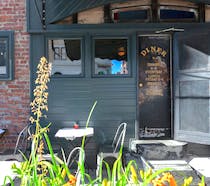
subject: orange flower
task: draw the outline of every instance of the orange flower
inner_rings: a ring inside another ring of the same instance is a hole
[[[73,175],[72,174],[68,175],[68,177],[69,181],[62,186],[75,186],[76,184],[76,177]]]
[[[176,182],[172,174],[170,173],[163,173],[163,177],[162,178],[163,180],[168,182],[170,186],[177,186]]]
[[[152,179],[153,186],[165,186],[165,184],[163,182],[162,178],[160,177],[158,178],[157,178],[153,180]]]
[[[155,179],[153,181],[152,180],[153,186],[167,186],[165,185],[173,186],[177,186],[176,182],[172,174],[170,173],[163,173],[163,176],[161,177],[159,177]],[[169,184],[166,184],[167,183]]]

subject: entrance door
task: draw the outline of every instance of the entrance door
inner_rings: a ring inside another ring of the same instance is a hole
[[[174,48],[176,49],[173,54],[174,54],[174,68],[173,68],[175,76],[174,79],[174,124],[175,128],[174,133],[174,137],[175,139],[189,142],[205,144],[210,144],[210,48],[209,41],[210,35],[209,28],[203,30],[202,27],[198,27],[194,28],[192,27],[182,33],[176,33],[174,36]]]
[[[171,124],[171,61],[171,51],[171,39],[170,35],[139,35],[138,38],[138,77],[138,96],[139,130],[139,138],[149,138],[147,139],[156,138],[166,139],[172,137]]]

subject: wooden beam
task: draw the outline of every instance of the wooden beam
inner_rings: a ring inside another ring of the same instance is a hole
[[[199,3],[199,8],[198,13],[199,17],[198,18],[199,20],[197,21],[201,22],[205,22],[205,4],[203,3]]]
[[[73,24],[77,24],[78,22],[78,14],[76,13],[72,15],[72,22]]]
[[[159,18],[158,14],[158,10],[159,6],[158,4],[158,0],[151,0],[151,4],[152,18],[152,22],[158,22],[159,21],[158,16]]]
[[[110,8],[110,4],[106,4],[108,5],[104,5],[104,23],[112,23],[111,15]]]

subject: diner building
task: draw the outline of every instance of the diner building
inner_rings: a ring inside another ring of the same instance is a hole
[[[206,0],[89,0],[26,0],[9,0],[0,6],[1,21],[0,44],[0,127],[9,129],[2,138],[0,147],[9,148],[13,146],[19,130],[29,123],[30,110],[29,105],[33,97],[34,82],[40,57],[45,56],[52,65],[51,78],[49,85],[49,94],[47,118],[43,119],[43,126],[51,122],[50,135],[53,145],[65,145],[66,141],[54,137],[57,130],[64,127],[72,127],[75,122],[81,127],[85,127],[90,109],[95,101],[98,101],[88,125],[94,127],[94,145],[89,148],[94,148],[101,143],[105,143],[112,138],[118,125],[122,122],[127,122],[125,146],[129,145],[130,139],[170,139],[203,144],[210,144],[210,9],[210,2]]]

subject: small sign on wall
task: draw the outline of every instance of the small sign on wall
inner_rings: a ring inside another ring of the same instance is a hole
[[[13,65],[14,55],[13,57],[14,51],[14,32],[12,31],[0,31],[0,80],[12,80],[13,78]]]

